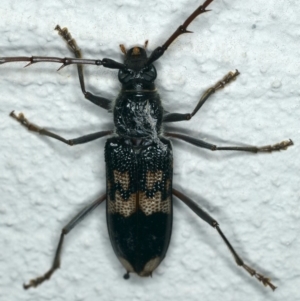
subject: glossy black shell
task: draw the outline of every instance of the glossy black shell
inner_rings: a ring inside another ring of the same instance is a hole
[[[108,140],[105,147],[105,154],[107,178],[107,225],[112,246],[118,258],[128,272],[134,272],[141,276],[149,276],[165,256],[170,241],[172,225],[172,151],[170,142],[163,138],[153,141],[144,141],[143,145],[136,147],[124,138],[115,137]]]
[[[125,68],[119,70],[119,79],[122,84],[122,89],[115,102],[113,110],[115,129],[115,137],[108,139],[105,148],[105,152],[107,187],[107,225],[112,246],[116,255],[128,273],[132,272],[142,276],[149,276],[160,263],[165,256],[169,245],[172,228],[172,171],[173,159],[171,142],[163,137],[161,131],[163,115],[163,109],[159,95],[156,91],[154,83],[156,76],[156,69],[152,64],[147,65],[147,56],[145,50],[135,46],[126,53],[124,61]]]

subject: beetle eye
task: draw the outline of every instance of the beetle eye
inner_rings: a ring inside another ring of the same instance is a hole
[[[146,67],[143,71],[143,76],[144,80],[148,81],[152,81],[156,79],[157,75],[156,69],[155,69],[153,65]]]
[[[132,71],[130,72],[129,70],[125,69],[120,69],[119,72],[118,76],[121,83],[125,83],[125,84],[129,82],[131,78],[132,79],[133,78]]]

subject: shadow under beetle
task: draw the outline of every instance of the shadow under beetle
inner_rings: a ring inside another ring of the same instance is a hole
[[[48,272],[24,285],[25,289],[37,286],[50,278],[52,274],[60,265],[60,256],[64,238],[83,218],[106,199],[106,213],[108,230],[112,246],[116,255],[126,270],[125,279],[129,279],[129,273],[135,273],[141,276],[151,276],[153,272],[165,257],[170,240],[172,228],[172,195],[177,197],[189,207],[202,219],[215,228],[229,249],[237,264],[242,267],[252,276],[273,290],[276,288],[269,279],[245,264],[222,232],[217,221],[204,211],[191,199],[172,187],[172,165],[173,160],[171,143],[166,137],[179,139],[196,146],[214,151],[219,150],[245,151],[254,153],[284,150],[293,144],[291,140],[283,141],[277,144],[259,147],[252,146],[242,147],[236,146],[220,147],[195,138],[177,133],[162,132],[162,123],[190,120],[198,111],[211,95],[232,81],[239,75],[239,71],[230,72],[214,86],[205,91],[192,113],[169,113],[164,110],[161,101],[154,84],[157,74],[153,63],[161,57],[173,41],[180,35],[188,32],[187,27],[197,16],[208,11],[207,7],[214,0],[207,0],[192,13],[177,29],[162,46],[158,47],[147,57],[147,40],[143,48],[137,46],[127,50],[124,45],[119,45],[124,55],[124,62],[120,63],[107,58],[100,60],[92,60],[82,59],[80,49],[66,28],[61,29],[57,24],[56,29],[67,43],[76,58],[40,57],[8,57],[0,58],[0,64],[9,62],[28,61],[29,65],[40,62],[49,62],[62,63],[61,68],[71,64],[77,64],[80,85],[85,98],[102,108],[113,111],[114,129],[94,133],[74,139],[69,140],[29,122],[22,113],[17,115],[13,112],[9,114],[29,130],[61,141],[71,146],[89,142],[105,136],[110,136],[105,145],[106,176],[107,180],[105,194],[82,210],[63,228],[52,266]],[[83,70],[82,64],[91,64],[119,70],[118,75],[122,88],[115,102],[93,94],[85,90]]]

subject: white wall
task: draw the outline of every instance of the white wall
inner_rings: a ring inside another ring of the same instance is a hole
[[[173,237],[167,257],[151,278],[142,280],[133,274],[129,281],[123,281],[124,270],[113,253],[107,234],[104,203],[66,238],[61,268],[50,281],[35,289],[24,291],[21,284],[45,272],[50,267],[61,229],[81,208],[95,199],[105,191],[105,172],[103,154],[105,139],[72,148],[50,139],[29,133],[7,115],[13,110],[21,111],[33,122],[68,138],[73,138],[99,130],[112,128],[112,116],[84,99],[78,81],[75,66],[70,66],[57,73],[58,64],[39,64],[23,69],[23,63],[0,65],[0,187],[1,191],[0,214],[0,300],[79,300],[239,300],[299,300],[299,242],[300,213],[299,208],[299,138],[300,8],[297,0],[243,1],[215,0],[209,7],[212,11],[196,19],[189,28],[194,34],[181,36],[155,65],[158,71],[157,85],[166,109],[170,111],[191,112],[203,92],[231,70],[237,69],[242,73],[237,80],[211,98],[192,121],[174,125],[178,130],[220,145],[248,144],[265,146],[291,137],[296,145],[279,153],[253,155],[231,152],[214,153],[179,142],[174,142],[174,185],[196,201],[218,220],[224,232],[244,260],[262,273],[270,276],[279,289],[275,293],[264,287],[235,264],[215,230],[199,219],[184,205],[175,200]],[[118,44],[123,43],[129,47],[149,39],[149,51],[161,45],[190,13],[201,4],[201,0],[140,1],[136,0],[88,1],[58,0],[46,1],[32,1],[2,0],[0,6],[0,56],[72,56],[64,43],[54,30],[56,24],[68,27],[81,48],[85,58],[110,58],[121,61],[122,57]],[[89,91],[113,99],[117,96],[119,88],[116,71],[90,66],[85,68],[86,81]]]

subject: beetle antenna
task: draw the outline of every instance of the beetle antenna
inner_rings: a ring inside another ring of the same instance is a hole
[[[206,0],[203,4],[198,7],[184,22],[183,24],[178,27],[175,31],[162,46],[157,47],[152,53],[148,59],[146,65],[149,65],[160,58],[176,38],[182,34],[189,33],[191,33],[191,31],[187,30],[188,25],[198,16],[209,11],[211,11],[205,8],[214,0]]]
[[[148,40],[146,40],[144,44],[144,48],[146,51],[148,44]]]
[[[125,44],[120,44],[119,46],[122,52],[122,53],[126,55],[127,51],[124,45]]]

